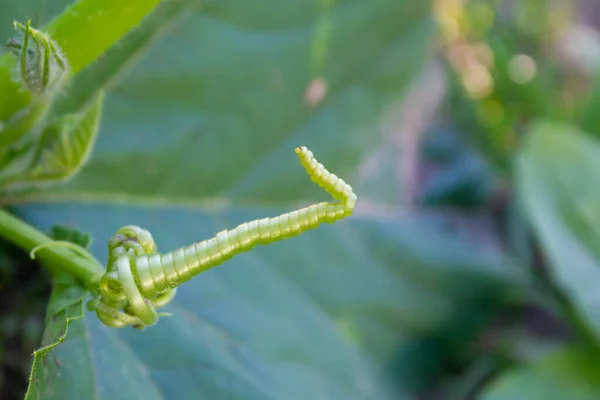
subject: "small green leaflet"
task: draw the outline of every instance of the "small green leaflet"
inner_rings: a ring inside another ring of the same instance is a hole
[[[34,351],[32,367],[30,372],[28,389],[25,396],[26,400],[46,398],[53,389],[53,382],[63,366],[58,356],[51,352],[64,341],[67,336],[70,323],[83,318],[83,302],[89,293],[82,288],[69,275],[63,274],[53,278],[51,295],[48,306],[44,331],[40,348]],[[65,240],[80,246],[87,250],[91,244],[92,240],[90,235],[62,225],[56,225],[51,228],[51,237],[56,240]]]
[[[35,149],[31,160],[25,170],[0,180],[0,189],[18,189],[29,188],[42,184],[55,183],[67,180],[75,176],[86,162],[93,148],[99,127],[102,111],[103,93],[101,90],[97,95],[93,103],[80,114],[70,114],[59,117],[45,126]]]

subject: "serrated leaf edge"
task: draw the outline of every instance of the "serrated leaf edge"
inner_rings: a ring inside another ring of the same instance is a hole
[[[31,391],[32,389],[32,383],[34,383],[34,375],[36,371],[36,367],[43,357],[47,356],[48,354],[62,343],[68,334],[69,325],[73,322],[83,319],[84,315],[83,305],[84,297],[82,296],[78,301],[79,312],[77,316],[67,317],[64,324],[64,332],[54,342],[42,347],[41,347],[33,352],[33,360],[30,373],[28,379],[28,387],[24,399],[27,400],[33,400]]]

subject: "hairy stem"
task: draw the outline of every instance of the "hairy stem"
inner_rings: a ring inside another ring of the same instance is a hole
[[[90,256],[84,257],[66,248],[57,246],[48,246],[48,244],[55,241],[39,231],[35,228],[31,226],[2,209],[0,209],[0,236],[22,249],[28,253],[38,246],[46,244],[47,245],[37,251],[37,258],[44,267],[52,273],[65,272],[71,275],[81,282],[83,286],[93,291],[97,290],[99,280],[104,273],[104,268]]]

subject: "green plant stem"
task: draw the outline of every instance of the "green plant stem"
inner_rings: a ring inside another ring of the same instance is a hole
[[[41,249],[36,253],[36,257],[44,267],[54,274],[61,272],[66,272],[74,277],[86,288],[94,292],[98,289],[99,278],[105,273],[104,268],[91,256],[88,258],[82,257],[71,251],[63,247],[55,247],[49,246]],[[0,236],[29,253],[33,249],[42,244],[54,242],[55,241],[28,224],[12,215],[6,211],[0,208]]]

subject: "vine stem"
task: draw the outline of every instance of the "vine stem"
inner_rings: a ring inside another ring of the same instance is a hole
[[[38,246],[46,244],[45,246],[37,251],[37,258],[42,266],[53,274],[61,272],[66,272],[74,277],[86,288],[94,292],[98,291],[99,281],[105,271],[102,265],[91,256],[82,256],[73,251],[63,247],[47,245],[55,241],[38,230],[3,209],[0,209],[0,236],[17,246],[28,253]],[[81,251],[86,252],[82,247]]]

